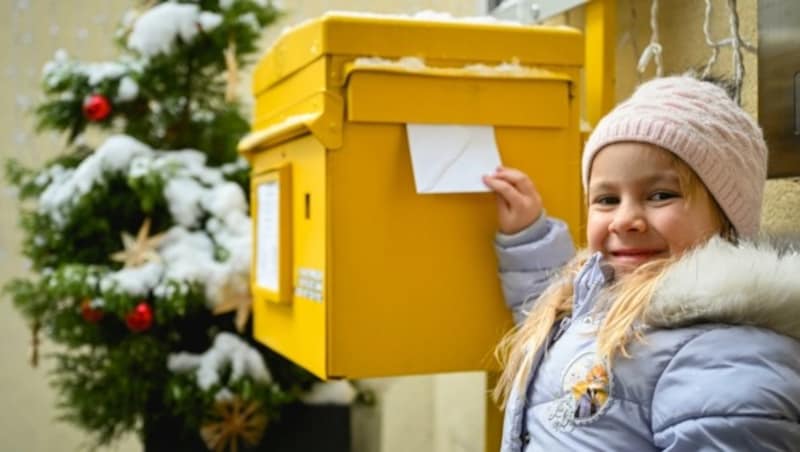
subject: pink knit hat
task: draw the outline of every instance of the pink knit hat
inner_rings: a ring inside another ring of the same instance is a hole
[[[641,85],[629,99],[619,105],[599,122],[586,143],[582,164],[583,187],[587,190],[591,164],[597,152],[609,144],[628,141],[650,143],[671,151],[689,165],[704,183],[741,237],[752,237],[758,234],[767,163],[767,148],[761,130],[754,120],[735,103],[720,86],[685,76],[676,76],[655,79]]]

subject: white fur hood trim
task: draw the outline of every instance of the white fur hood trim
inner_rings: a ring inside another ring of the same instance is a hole
[[[688,254],[665,272],[646,314],[646,323],[659,327],[675,327],[704,322],[750,325],[766,328],[800,340],[800,251],[795,249],[781,253],[768,244],[741,243],[736,246],[717,237],[702,247]]]

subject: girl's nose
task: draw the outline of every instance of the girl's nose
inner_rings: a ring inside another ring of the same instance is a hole
[[[617,233],[632,232],[644,232],[647,227],[647,223],[645,219],[643,209],[635,203],[627,202],[623,202],[616,210],[613,218],[609,226],[609,231]]]

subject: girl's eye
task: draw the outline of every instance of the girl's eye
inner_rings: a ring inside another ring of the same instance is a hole
[[[654,192],[650,197],[651,200],[656,201],[663,201],[674,198],[678,197],[680,196],[676,193],[668,192]]]
[[[619,203],[619,199],[617,196],[607,195],[601,195],[594,198],[593,203],[601,205],[614,205]]]

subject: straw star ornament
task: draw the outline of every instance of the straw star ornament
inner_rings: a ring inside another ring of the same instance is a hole
[[[114,253],[109,257],[114,261],[124,263],[124,268],[129,268],[138,267],[146,263],[153,261],[160,262],[160,257],[156,251],[159,244],[163,241],[165,234],[161,233],[153,236],[149,236],[150,226],[150,218],[146,218],[141,226],[135,238],[126,232],[122,232],[122,239],[125,250]]]
[[[201,428],[201,436],[208,447],[216,452],[230,451],[235,452],[239,451],[239,442],[243,443],[244,447],[256,446],[261,439],[269,420],[266,415],[262,413],[260,403],[253,401],[245,402],[238,398],[228,401],[218,401],[215,405],[211,418]]]
[[[221,301],[213,310],[214,314],[220,315],[235,311],[236,312],[235,321],[236,328],[241,334],[244,330],[251,313],[252,303],[252,296],[247,286],[241,282],[230,281],[221,289]]]
[[[235,101],[237,96],[237,91],[239,83],[239,72],[238,63],[236,59],[236,43],[232,37],[229,41],[228,47],[223,51],[226,66],[226,70],[225,74],[226,78],[226,85],[225,100],[229,102]]]

